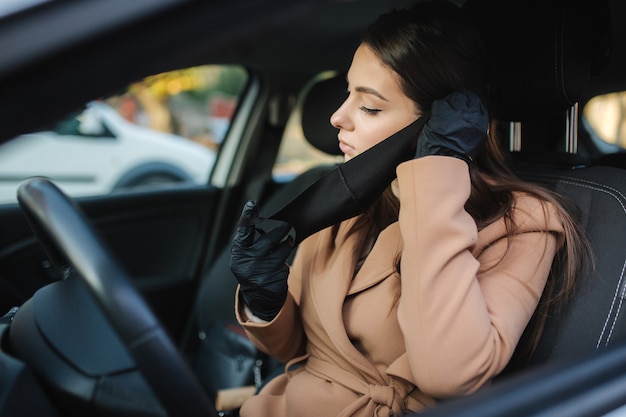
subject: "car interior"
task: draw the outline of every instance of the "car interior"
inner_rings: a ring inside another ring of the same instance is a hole
[[[479,24],[490,34],[485,34],[490,49],[501,51],[507,47],[511,53],[498,53],[498,63],[494,65],[503,98],[498,107],[499,119],[521,123],[521,148],[512,152],[521,176],[550,185],[569,198],[579,209],[579,219],[589,237],[598,264],[587,279],[595,282],[587,288],[584,283],[561,317],[549,324],[557,327],[545,332],[547,337],[534,357],[538,362],[553,357],[565,357],[610,345],[621,338],[618,309],[608,309],[605,315],[596,315],[601,306],[610,306],[620,291],[620,281],[624,260],[615,243],[619,241],[624,187],[623,172],[584,159],[576,150],[578,141],[575,115],[577,104],[591,78],[607,69],[610,37],[604,22],[608,19],[607,9],[600,7],[594,10],[598,26],[578,24],[582,21],[580,14],[590,12],[582,8],[565,6],[561,12],[547,13],[544,21],[536,21],[532,35],[497,37],[496,33],[519,33],[516,25]],[[481,9],[475,14],[484,21],[505,22],[496,10],[490,14]],[[602,213],[603,220],[612,219],[608,222],[597,222],[597,210]],[[535,97],[541,94],[542,104],[537,106]],[[468,2],[467,7],[473,7],[473,2]],[[552,30],[558,24],[560,31]],[[550,21],[556,15],[557,22]],[[611,327],[619,333],[611,333]]]
[[[185,415],[236,416],[239,404],[238,389],[252,387],[252,394],[285,366],[252,347],[236,322],[234,312],[236,281],[229,269],[230,243],[244,201],[256,199],[264,211],[273,212],[337,166],[334,162],[313,166],[288,181],[276,181],[272,174],[289,115],[300,111],[300,126],[307,143],[327,156],[341,155],[329,117],[345,97],[345,74],[362,26],[389,8],[409,6],[413,1],[354,0],[242,2],[239,8],[223,0],[208,4],[191,0],[138,2],[131,8],[121,0],[96,1],[90,6],[74,0],[61,5],[45,3],[2,19],[0,45],[12,46],[0,68],[0,141],[52,122],[90,99],[108,94],[131,81],[155,73],[203,63],[237,63],[251,68],[245,98],[239,103],[208,185],[151,189],[74,199],[48,179],[25,180],[18,192],[18,204],[0,205],[0,306],[7,312],[0,322],[0,414],[10,416],[54,416],[77,415],[146,416]],[[515,361],[491,385],[466,398],[444,401],[423,416],[601,416],[626,405],[626,329],[625,314],[626,153],[600,153],[581,122],[583,105],[601,93],[626,90],[625,7],[619,0],[570,0],[507,2],[492,0],[456,1],[472,15],[481,31],[501,96],[496,111],[519,176],[548,185],[569,199],[590,242],[594,257],[572,299],[560,310],[552,312],[531,363],[520,364]],[[66,34],[31,43],[29,29],[53,29],[65,13],[76,23]],[[89,24],[86,10],[100,17]],[[25,90],[39,100],[23,99]],[[61,97],[57,85],[67,86]]]

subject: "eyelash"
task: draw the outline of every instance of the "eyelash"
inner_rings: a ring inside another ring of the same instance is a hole
[[[376,109],[371,109],[364,106],[361,106],[359,109],[365,113],[366,115],[375,116],[382,110]]]
[[[360,106],[359,109],[369,116],[376,116],[382,110],[378,109],[372,109],[364,106]],[[350,95],[350,91],[349,88],[345,90],[344,90],[346,97]]]

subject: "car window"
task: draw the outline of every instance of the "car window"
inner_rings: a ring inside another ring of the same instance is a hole
[[[286,182],[291,180],[305,171],[317,165],[341,162],[344,157],[327,154],[317,149],[308,142],[304,135],[301,124],[301,113],[302,97],[298,100],[298,104],[294,109],[287,123],[283,136],[275,165],[273,169],[273,177],[276,182]],[[308,84],[304,87],[303,92],[306,92],[311,85],[325,78],[332,76],[335,73],[329,72],[323,72],[311,79]]]
[[[0,203],[16,202],[16,189],[24,179],[35,176],[49,177],[71,196],[91,196],[120,191],[131,191],[148,186],[207,184],[220,146],[229,127],[231,119],[248,78],[246,71],[241,67],[211,65],[191,68],[153,75],[131,85],[119,94],[94,100],[50,126],[47,130],[19,136],[0,146]]]
[[[4,0],[0,2],[0,17],[5,16],[16,13],[41,4],[52,0]]]
[[[626,150],[626,92],[617,92],[594,97],[586,104],[583,113],[583,121],[586,129],[590,134],[591,138],[600,151],[606,153],[617,152]]]

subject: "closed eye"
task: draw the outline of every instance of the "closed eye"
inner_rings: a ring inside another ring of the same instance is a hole
[[[363,106],[361,106],[360,109],[362,111],[368,115],[376,115],[382,110],[378,109],[373,109]]]

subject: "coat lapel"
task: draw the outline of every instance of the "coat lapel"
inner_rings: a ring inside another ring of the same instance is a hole
[[[348,292],[348,295],[352,295],[370,288],[396,273],[393,260],[396,259],[402,248],[398,223],[397,222],[392,224],[381,232],[369,255],[366,259],[361,268],[350,284]]]
[[[345,235],[355,219],[351,219],[342,224],[336,237],[333,237],[331,229],[327,229],[321,232],[322,236],[318,241],[319,248],[326,247],[337,247],[341,249],[328,252],[314,263],[315,270],[309,275],[315,278],[307,280],[305,291],[309,291],[310,297],[310,304],[305,306],[303,313],[316,318],[309,321],[311,334],[308,336],[319,340],[310,340],[314,345],[331,343],[338,354],[337,361],[345,366],[354,368],[368,379],[372,381],[382,381],[382,377],[378,371],[353,345],[348,338],[343,319],[343,304],[353,282],[352,278],[354,267],[352,254],[356,246],[357,237]]]

